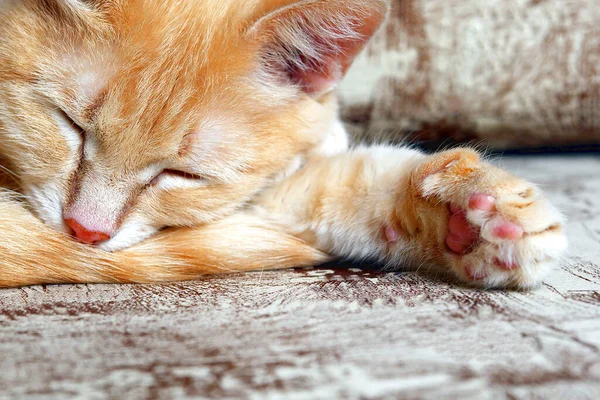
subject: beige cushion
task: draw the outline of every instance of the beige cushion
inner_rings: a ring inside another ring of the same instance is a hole
[[[596,0],[412,0],[406,1],[394,0],[391,17],[386,27],[380,31],[370,46],[357,61],[340,87],[343,117],[360,133],[383,134],[398,139],[408,136],[418,140],[432,140],[448,138],[459,140],[477,139],[484,144],[502,148],[544,145],[600,142],[600,6]]]

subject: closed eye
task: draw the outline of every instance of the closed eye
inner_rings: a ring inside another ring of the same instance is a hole
[[[150,183],[150,185],[155,185],[159,183],[162,178],[167,177],[177,177],[195,181],[204,181],[204,177],[199,175],[183,171],[170,169],[166,169],[156,176]]]
[[[85,129],[84,129],[71,118],[68,113],[61,109],[59,109],[59,112],[61,116],[74,130],[78,132],[83,141],[84,138],[85,140]]]

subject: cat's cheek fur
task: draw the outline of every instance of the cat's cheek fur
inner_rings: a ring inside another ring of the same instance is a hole
[[[65,223],[63,217],[63,205],[65,202],[65,189],[56,184],[49,183],[41,186],[29,186],[24,190],[24,194],[30,204],[31,204],[35,214],[39,218],[47,225],[59,231],[68,233],[69,229]]]

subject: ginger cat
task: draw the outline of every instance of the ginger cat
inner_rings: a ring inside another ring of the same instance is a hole
[[[1,261],[0,286],[8,287],[47,283],[157,282],[194,279],[201,274],[313,265],[334,257],[358,259],[372,257],[394,266],[425,263],[441,265],[467,282],[485,287],[531,287],[537,285],[567,248],[560,215],[533,185],[485,163],[475,151],[463,148],[427,156],[413,149],[384,146],[349,148],[347,136],[339,120],[333,89],[364,45],[383,23],[389,8],[387,0],[7,0],[0,5],[0,155],[8,180],[0,197]]]

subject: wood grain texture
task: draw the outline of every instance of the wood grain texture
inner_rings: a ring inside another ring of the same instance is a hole
[[[498,162],[512,170],[539,183],[568,216],[571,254],[542,287],[532,292],[478,291],[461,286],[432,271],[380,273],[366,269],[323,268],[255,273],[207,278],[193,283],[147,286],[50,286],[0,291],[0,398],[171,399],[201,398],[308,399],[463,398],[516,399],[547,398],[600,399],[600,261],[600,157],[511,157]]]

